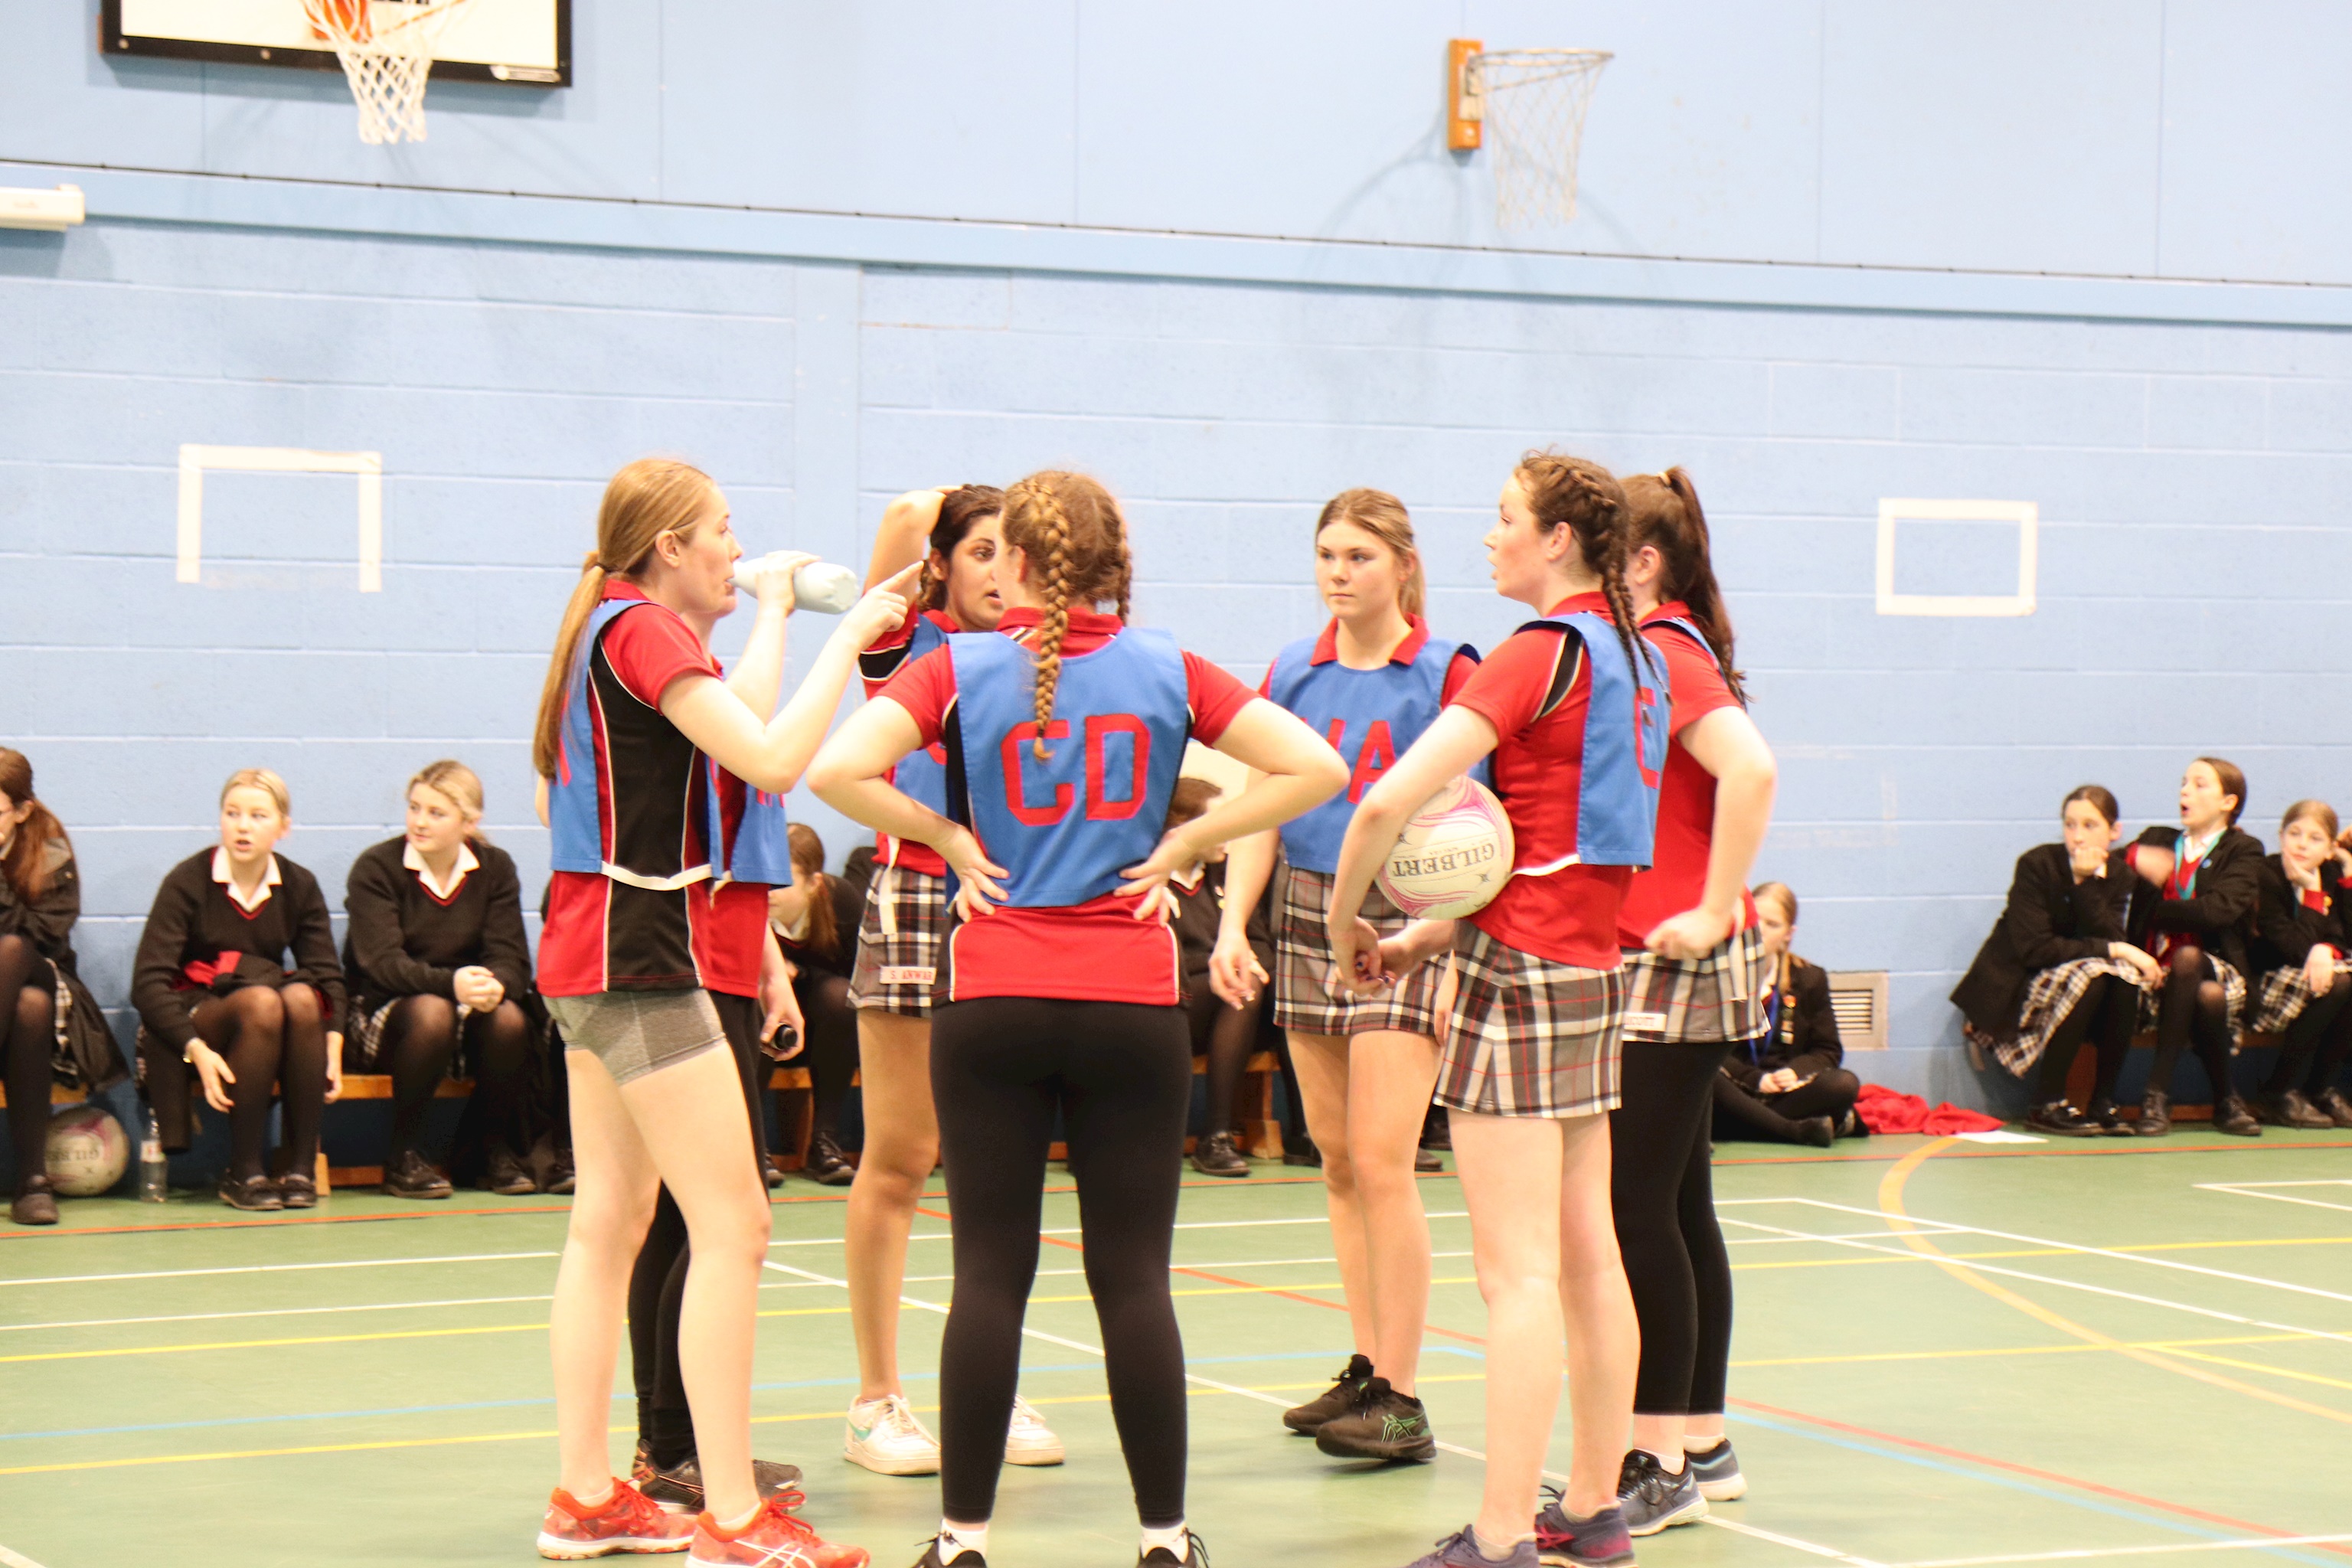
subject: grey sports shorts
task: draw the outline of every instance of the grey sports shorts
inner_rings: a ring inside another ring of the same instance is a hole
[[[613,991],[572,996],[551,996],[543,998],[563,1034],[566,1048],[593,1054],[618,1085],[626,1083],[728,1043],[709,994],[700,990]]]

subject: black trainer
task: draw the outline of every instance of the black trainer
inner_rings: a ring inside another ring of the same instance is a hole
[[[1318,1449],[1332,1457],[1393,1461],[1427,1462],[1434,1458],[1435,1444],[1423,1401],[1396,1392],[1387,1379],[1375,1375],[1367,1379],[1349,1409],[1318,1427],[1315,1436]]]
[[[698,1512],[706,1507],[705,1489],[700,1477],[698,1456],[689,1456],[677,1466],[666,1469],[655,1467],[641,1447],[646,1470],[642,1479],[633,1475],[632,1480],[643,1495],[670,1512]],[[797,1466],[753,1459],[754,1484],[761,1501],[787,1490],[796,1489],[803,1475]]]
[[[1356,1398],[1359,1389],[1373,1376],[1372,1363],[1362,1354],[1355,1354],[1329,1389],[1317,1398],[1286,1411],[1282,1419],[1286,1427],[1301,1435],[1313,1436],[1324,1424],[1346,1413]]]
[[[1631,1535],[1637,1538],[1656,1534],[1674,1525],[1696,1521],[1708,1515],[1708,1504],[1699,1489],[1695,1468],[1686,1459],[1681,1471],[1669,1475],[1655,1456],[1643,1449],[1628,1450],[1622,1462],[1616,1500]]]
[[[924,1553],[913,1568],[986,1568],[985,1557],[980,1552],[968,1548],[959,1551],[950,1558],[941,1558],[940,1538],[935,1535],[926,1546]]]
[[[2099,1136],[2102,1132],[2098,1125],[2074,1108],[2065,1100],[2060,1099],[2033,1106],[2022,1120],[2022,1124],[2029,1131],[2052,1136],[2074,1138]]]
[[[1199,1140],[1191,1157],[1193,1166],[1203,1174],[1222,1178],[1244,1178],[1249,1173],[1249,1161],[1238,1151],[1232,1132],[1219,1130]]]
[[[802,1174],[821,1184],[841,1186],[852,1184],[856,1174],[856,1166],[849,1161],[831,1133],[820,1131],[813,1135]]]
[[[410,1199],[431,1200],[448,1199],[452,1194],[452,1187],[448,1181],[414,1149],[404,1152],[384,1172],[382,1189],[386,1195]]]
[[[1150,1552],[1139,1553],[1138,1568],[1209,1568],[1209,1558],[1205,1544],[1198,1533],[1187,1528],[1188,1552],[1181,1562],[1165,1547],[1155,1547]]]

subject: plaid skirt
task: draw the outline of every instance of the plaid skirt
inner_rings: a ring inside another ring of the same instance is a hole
[[[1448,966],[1444,962],[1425,962],[1385,991],[1362,998],[1332,995],[1325,984],[1333,968],[1326,921],[1336,877],[1287,865],[1283,870],[1275,919],[1275,1023],[1278,1027],[1335,1037],[1386,1030],[1433,1037],[1439,1032],[1435,1002]],[[1396,908],[1376,885],[1368,889],[1360,913],[1385,938],[1405,928],[1412,920]]]
[[[346,1070],[373,1073],[381,1068],[383,1035],[391,1012],[407,997],[392,997],[370,1011],[354,1005],[348,1010],[342,1055]],[[452,1080],[463,1080],[467,1075],[467,1052],[465,1047],[465,1026],[471,1010],[460,1005],[456,1008],[459,1047],[453,1051],[446,1076]]]
[[[1669,960],[1640,948],[1623,953],[1625,1038],[1633,1042],[1731,1043],[1759,1038],[1767,1033],[1771,963],[1759,929],[1752,926],[1733,935],[1700,960]]]
[[[2021,1079],[2032,1071],[2059,1025],[2072,1013],[2093,981],[2107,975],[2137,986],[2137,972],[2123,962],[2109,958],[2087,958],[2061,963],[2034,973],[2021,1005],[2016,1034],[2006,1039],[1990,1037],[1971,1025],[1964,1025],[1964,1033],[1995,1058],[2011,1074]]]
[[[2244,975],[2228,962],[2208,952],[2205,955],[2224,990],[2226,1016],[2229,1023],[2232,1050],[2242,1043],[2242,1034],[2249,1026],[2245,1016],[2249,988]],[[2140,995],[2138,1027],[2143,1030],[2156,1027],[2159,1009],[2160,991],[2145,989]]]
[[[1566,1119],[1606,1112],[1619,1105],[1625,986],[1622,970],[1593,970],[1558,963],[1509,947],[1466,921],[1459,927],[1454,957],[1458,988],[1444,1040],[1434,1099],[1453,1110],[1510,1117]]]
[[[2256,990],[2254,1005],[2243,1026],[2244,1032],[2271,1035],[2282,1034],[2302,1013],[2313,999],[2303,965],[2292,964],[2275,968],[2264,973]],[[2336,987],[2344,985],[2352,975],[2352,961],[2339,958],[2334,968]]]
[[[893,866],[877,868],[868,889],[849,991],[851,1005],[910,1017],[929,1017],[948,920],[948,878]]]

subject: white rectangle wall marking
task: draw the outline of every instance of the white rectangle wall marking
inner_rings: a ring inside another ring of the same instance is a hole
[[[1921,616],[1992,617],[2029,616],[2035,611],[2038,571],[2038,505],[2032,501],[1882,498],[1879,502],[1875,557],[1876,613],[1882,616]],[[2012,595],[1900,595],[1894,590],[1897,521],[1904,520],[1943,521],[2013,521],[2019,528],[2019,571],[2017,593]]]
[[[211,469],[255,472],[345,472],[357,477],[358,591],[372,594],[382,591],[382,455],[378,452],[326,452],[294,448],[226,447],[184,444],[180,447],[177,521],[177,582],[200,583],[204,473]]]

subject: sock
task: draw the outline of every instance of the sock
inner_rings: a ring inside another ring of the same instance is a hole
[[[650,1411],[650,1426],[646,1433],[651,1461],[656,1469],[672,1469],[695,1457],[697,1446],[690,1413],[688,1409],[667,1409],[656,1407]]]
[[[1185,1562],[1190,1554],[1190,1538],[1185,1523],[1181,1521],[1175,1525],[1162,1529],[1149,1527],[1142,1528],[1139,1556],[1146,1556],[1156,1548],[1164,1548],[1180,1563]]]
[[[609,1479],[599,1495],[593,1497],[578,1493],[572,1494],[574,1500],[586,1513],[598,1513],[610,1505],[617,1494],[617,1487]]]
[[[939,1531],[939,1558],[943,1564],[951,1564],[961,1552],[974,1552],[985,1558],[990,1526],[986,1522],[959,1525],[942,1518]]]
[[[1670,1476],[1679,1476],[1684,1468],[1685,1450],[1678,1447],[1671,1454],[1654,1449],[1642,1449],[1655,1459],[1664,1472]]]
[[[743,1515],[734,1520],[719,1521],[721,1531],[731,1534],[740,1532],[747,1529],[761,1511],[762,1504],[755,1503],[754,1507]]]
[[[1533,1533],[1517,1536],[1498,1546],[1474,1525],[1471,1531],[1472,1543],[1480,1555],[1491,1562],[1504,1562],[1511,1558],[1518,1541],[1533,1540]]]
[[[1685,1436],[1683,1446],[1686,1455],[1702,1457],[1711,1454],[1727,1445],[1728,1437],[1719,1435],[1702,1436]]]

